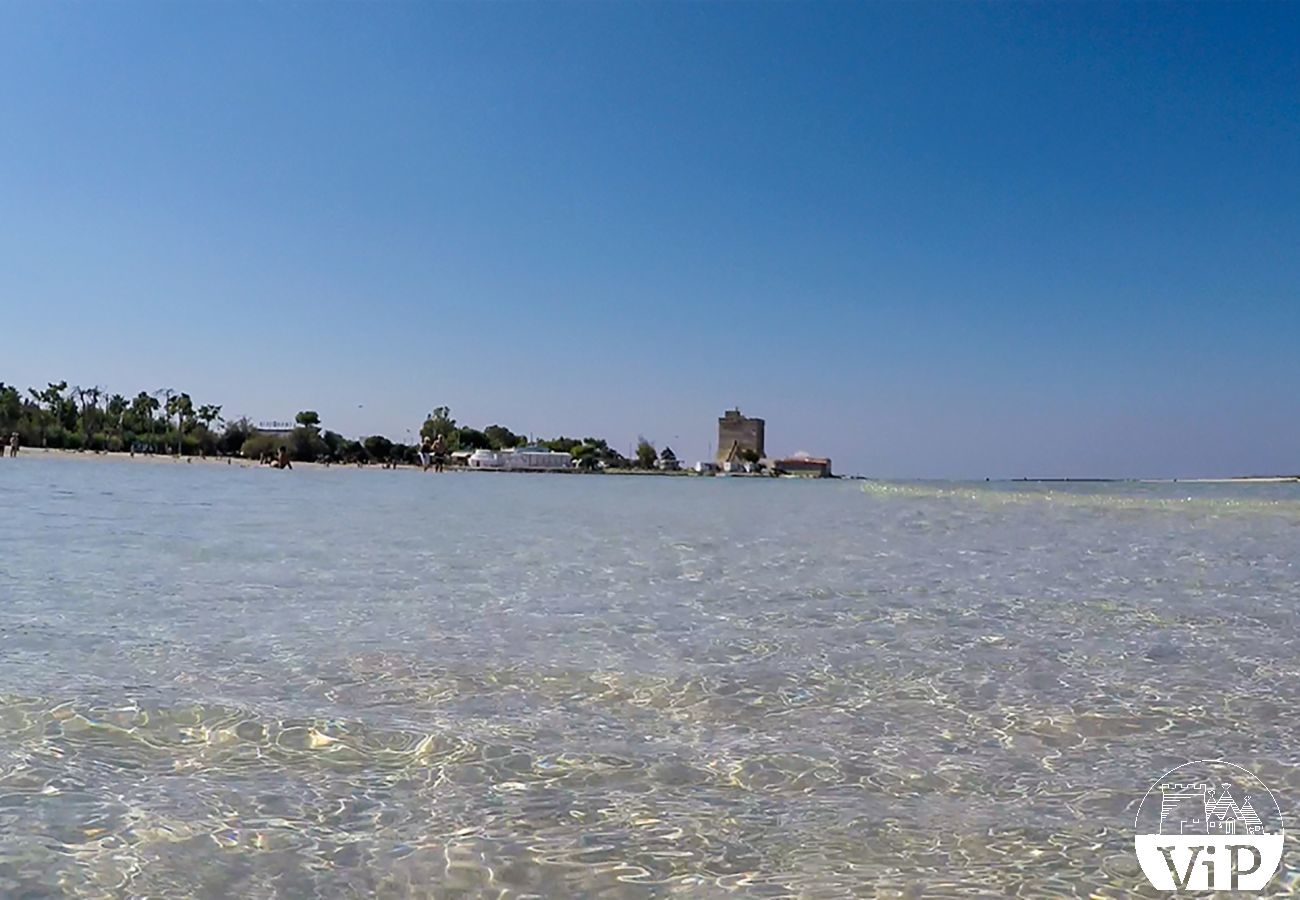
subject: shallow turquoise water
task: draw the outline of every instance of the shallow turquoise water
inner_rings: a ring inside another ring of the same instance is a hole
[[[899,484],[295,470],[45,459],[32,454],[0,467],[0,897],[709,896],[731,893],[764,896],[1124,896],[1141,891],[1130,826],[1143,792],[1164,771],[1190,758],[1223,757],[1257,770],[1290,815],[1300,797],[1295,715],[1300,706],[1300,486]],[[1295,887],[1300,867],[1290,853],[1275,888]]]

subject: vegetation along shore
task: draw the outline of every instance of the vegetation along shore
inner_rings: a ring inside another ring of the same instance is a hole
[[[75,451],[267,461],[284,446],[293,462],[392,465],[419,463],[419,446],[392,441],[381,434],[350,438],[324,427],[314,410],[301,410],[290,427],[262,430],[245,417],[224,419],[222,405],[196,404],[188,393],[169,389],[141,391],[130,397],[98,387],[69,386],[65,381],[48,383],[44,389],[28,388],[26,392],[0,381],[0,431],[8,445],[10,436],[17,433],[20,447]],[[677,458],[670,447],[659,448],[642,437],[631,459],[621,455],[604,438],[563,436],[534,440],[496,423],[481,429],[458,424],[445,405],[429,414],[419,428],[421,440],[440,440],[447,452],[464,454],[476,450],[506,450],[532,444],[551,451],[570,454],[577,470],[675,471]]]

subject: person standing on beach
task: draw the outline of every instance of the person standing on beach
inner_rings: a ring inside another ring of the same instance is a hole
[[[422,438],[419,452],[419,456],[423,471],[427,472],[432,464],[433,454],[433,445],[431,440],[427,435]]]
[[[279,449],[279,453],[278,458],[274,465],[279,469],[292,469],[292,466],[287,446],[282,445]]]
[[[435,472],[443,472],[445,463],[445,445],[442,434],[438,434],[434,440],[432,446],[433,459]]]
[[[14,431],[10,437],[9,446],[9,456],[12,458],[17,456],[20,444],[20,436],[18,431]]]

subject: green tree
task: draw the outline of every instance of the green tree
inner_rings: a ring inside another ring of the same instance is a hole
[[[628,468],[629,464],[627,459],[610,447],[605,439],[590,437],[585,437],[579,447],[574,448],[570,452],[579,462],[579,466],[585,468],[597,468],[601,466],[608,468]],[[583,463],[583,459],[591,459],[590,463]]]
[[[77,431],[79,417],[78,406],[73,397],[73,392],[61,393],[68,388],[66,382],[61,382],[57,385],[58,389],[51,398],[52,402],[51,407],[56,424],[66,431]]]
[[[160,403],[157,397],[142,391],[130,402],[126,418],[127,428],[135,433],[152,435],[155,430],[154,415],[160,410]]]
[[[365,437],[362,441],[362,445],[370,458],[381,461],[388,459],[393,448],[393,443],[388,439],[380,435],[373,435]]]
[[[102,414],[99,408],[99,401],[104,393],[104,389],[99,386],[86,387],[75,386],[69,392],[69,399],[75,397],[76,420],[69,422],[65,422],[65,427],[79,431],[87,438],[102,427]]]
[[[23,409],[21,396],[15,387],[0,382],[0,428],[3,432],[0,436],[7,439],[10,432],[18,427],[22,417]]]
[[[541,441],[541,445],[552,451],[568,453],[572,454],[575,449],[581,446],[584,443],[578,439],[561,436],[553,439]]]
[[[309,426],[299,426],[289,434],[287,443],[292,458],[296,461],[313,462],[326,455],[328,450],[317,428]]]
[[[578,468],[589,471],[598,468],[601,462],[597,447],[593,444],[584,442],[580,446],[573,448],[570,452],[576,462]]]
[[[217,442],[217,451],[227,455],[234,455],[241,454],[243,447],[247,441],[257,433],[251,422],[246,417],[242,417],[233,421],[227,422],[223,431]]]
[[[222,405],[201,405],[196,413],[196,417],[206,428],[211,429],[214,422],[221,422]]]
[[[182,455],[184,437],[187,423],[192,421],[194,410],[193,401],[187,393],[171,394],[166,401],[165,410],[169,417],[175,416],[177,421],[176,455]]]
[[[458,428],[457,439],[458,448],[463,450],[488,449],[492,446],[490,438],[482,431],[466,426]]]
[[[120,433],[124,423],[123,419],[128,409],[128,402],[123,395],[114,393],[110,396],[106,404],[105,411],[110,425]]]
[[[322,435],[322,439],[326,447],[328,457],[333,460],[341,459],[347,442],[343,436],[331,430],[325,430]]]
[[[158,407],[158,400],[146,392],[141,391],[130,402],[128,406],[128,415],[133,423],[139,430],[146,431],[151,430],[152,418]]]
[[[174,410],[178,393],[169,387],[157,389],[154,393],[155,398],[162,398],[162,403],[160,411],[163,415],[163,426],[169,426],[171,416],[175,414]],[[170,440],[170,434],[164,434],[159,441],[165,446]],[[165,427],[162,431],[166,432],[169,428]],[[177,437],[178,442],[180,437],[178,430]]]
[[[449,407],[445,406],[436,407],[420,428],[420,434],[422,438],[427,437],[432,439],[441,436],[448,452],[458,449],[458,439],[459,435],[455,420],[451,416]]]
[[[637,466],[643,469],[653,469],[658,455],[656,449],[652,443],[643,437],[639,437],[635,455]]]
[[[239,450],[239,455],[245,458],[260,460],[275,453],[282,442],[277,439],[281,436],[263,433],[253,429],[245,439]]]
[[[517,435],[508,428],[498,424],[494,424],[487,427],[484,432],[489,441],[490,448],[496,450],[509,449],[523,444],[525,440],[522,436]]]
[[[109,395],[104,407],[104,426],[111,431],[111,435],[108,439],[108,450],[117,451],[123,450],[127,443],[124,431],[125,423],[124,419],[128,406],[126,398],[120,394]]]
[[[48,443],[47,438],[52,428],[60,426],[65,408],[72,403],[65,400],[63,393],[67,388],[67,381],[48,383],[46,389],[39,391],[33,388],[27,389],[37,409],[36,424],[40,440],[43,446]]]
[[[305,410],[299,412],[294,419],[298,425],[309,428],[319,428],[321,421],[319,414],[313,410]]]

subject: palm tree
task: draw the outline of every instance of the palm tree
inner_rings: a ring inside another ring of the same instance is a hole
[[[200,406],[195,416],[204,426],[205,435],[203,439],[202,455],[206,456],[209,443],[215,447],[216,437],[212,433],[213,422],[221,422],[221,406],[209,404]]]
[[[120,443],[123,437],[124,420],[128,407],[125,397],[119,394],[112,394],[106,402],[105,410],[109,423],[116,433]]]
[[[201,405],[196,414],[196,418],[204,424],[210,431],[212,423],[221,421],[221,415],[222,406],[218,405]]]
[[[146,392],[142,391],[133,399],[130,405],[130,414],[137,431],[153,433],[154,415],[160,407],[158,399]]]
[[[83,435],[87,438],[97,430],[99,407],[99,401],[105,391],[102,387],[97,385],[88,388],[74,387],[73,392],[77,396],[80,409],[80,424]],[[91,409],[95,411],[96,415],[90,416]]]
[[[21,397],[16,388],[0,381],[0,423],[3,427],[0,431],[0,440],[6,438],[9,433],[8,428],[17,427],[23,411]]]
[[[39,391],[29,387],[28,392],[32,397],[38,409],[38,422],[42,446],[46,445],[46,430],[49,423],[59,423],[59,416],[64,403],[63,391],[67,389],[67,381],[63,381],[56,383],[48,383],[45,390]]]
[[[116,425],[120,425],[122,416],[124,415],[128,407],[126,399],[120,394],[116,393],[111,395],[106,403],[105,408],[106,414],[110,417],[110,421]]]
[[[165,405],[165,409],[168,416],[175,415],[177,419],[177,456],[181,455],[185,421],[193,416],[193,402],[187,393],[176,394],[170,393]]]

